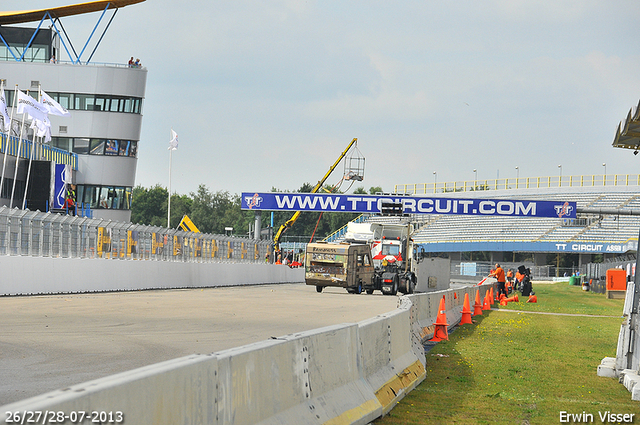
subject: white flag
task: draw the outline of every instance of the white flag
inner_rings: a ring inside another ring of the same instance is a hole
[[[4,85],[2,85],[0,89],[0,115],[2,115],[4,124],[4,132],[8,134],[10,130],[11,123],[10,118],[7,107],[5,94],[4,89]]]
[[[16,113],[27,113],[34,119],[44,122],[47,120],[47,116],[48,112],[45,106],[41,103],[29,96],[24,93],[20,90],[17,90],[17,104],[18,102]]]
[[[41,102],[47,110],[49,114],[60,116],[71,116],[70,112],[63,107],[45,92],[41,89]]]
[[[37,137],[43,137],[46,144],[51,140],[51,124],[48,118],[46,116],[44,121],[41,121],[32,117],[32,122],[30,128],[33,129]]]
[[[177,150],[178,146],[178,136],[176,132],[172,129],[171,130],[171,138],[168,150]]]

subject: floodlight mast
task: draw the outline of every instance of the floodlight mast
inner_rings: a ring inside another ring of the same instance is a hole
[[[332,173],[337,166],[355,144],[357,147],[357,138],[354,138],[345,149],[323,177],[313,188],[310,193],[316,193],[321,188],[324,183]],[[279,229],[274,238],[274,249],[277,253],[280,249],[280,240],[283,234],[296,222],[300,215],[302,211],[296,211],[291,218],[281,225]]]

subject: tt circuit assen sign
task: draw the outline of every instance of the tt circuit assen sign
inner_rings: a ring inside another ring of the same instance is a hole
[[[576,218],[576,203],[559,201],[541,201],[510,199],[473,199],[441,197],[411,197],[335,194],[279,193],[242,193],[241,209],[246,210],[339,212],[360,213],[381,213],[384,204],[401,204],[403,214],[433,214],[532,217],[561,218]]]

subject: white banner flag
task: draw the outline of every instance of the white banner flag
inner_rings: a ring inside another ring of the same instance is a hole
[[[4,132],[8,134],[10,130],[11,125],[10,118],[7,107],[5,94],[4,89],[4,85],[2,85],[0,89],[0,115],[2,115],[3,119],[4,128]]]
[[[32,128],[36,134],[37,137],[43,137],[46,144],[51,140],[51,124],[48,118],[46,116],[44,121],[42,121],[32,118],[32,122],[30,128]]]
[[[63,107],[56,101],[52,98],[43,90],[41,90],[41,102],[47,110],[49,114],[60,116],[71,116],[70,112]]]
[[[176,132],[172,129],[171,130],[171,138],[168,150],[177,150],[178,146],[178,136]]]
[[[34,119],[44,122],[47,120],[47,116],[48,112],[45,106],[41,103],[29,96],[24,93],[21,90],[17,90],[17,113],[27,113]]]

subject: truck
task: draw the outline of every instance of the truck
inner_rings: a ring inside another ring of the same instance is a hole
[[[307,285],[312,285],[316,287],[317,292],[321,292],[326,287],[343,287],[350,293],[360,294],[364,290],[372,292],[375,271],[369,246],[364,244],[334,243],[319,242],[308,244],[305,259],[305,281]]]
[[[344,243],[338,244],[324,243],[307,245],[306,272],[305,279],[308,285],[315,285],[319,293],[323,290],[317,287],[332,286],[344,286],[348,292],[360,293],[364,290],[368,294],[372,294],[376,289],[387,295],[396,295],[398,291],[409,295],[414,292],[417,281],[414,267],[417,262],[413,257],[414,246],[411,237],[413,229],[411,223],[397,224],[365,223],[352,223],[348,224]],[[319,259],[325,250],[330,249],[337,253],[337,246],[341,246],[342,252],[351,251],[362,257],[364,263],[370,259],[371,263],[366,265],[347,261],[347,257],[331,257],[334,262],[332,271],[340,270],[340,274],[333,275],[329,273],[321,280],[318,276],[319,264],[324,264],[328,266],[329,260]]]

